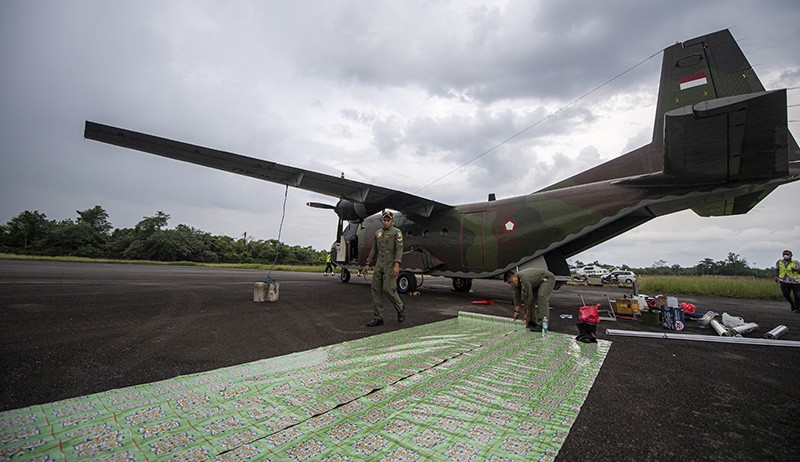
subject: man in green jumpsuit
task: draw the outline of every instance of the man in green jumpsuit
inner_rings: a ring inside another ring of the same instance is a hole
[[[504,274],[504,281],[513,287],[514,321],[519,315],[520,305],[524,302],[526,310],[524,319],[527,323],[527,327],[532,331],[541,331],[543,319],[548,314],[550,297],[555,284],[555,275],[548,270],[537,268],[529,268],[517,272],[510,270]]]
[[[382,216],[382,228],[375,232],[372,248],[363,269],[365,275],[369,270],[371,265],[375,267],[371,287],[374,309],[374,318],[366,325],[370,327],[383,325],[383,308],[382,293],[386,294],[393,305],[398,314],[398,322],[402,323],[405,318],[404,307],[397,291],[396,280],[399,274],[400,266],[403,250],[403,236],[401,231],[393,226],[393,213],[385,210]]]

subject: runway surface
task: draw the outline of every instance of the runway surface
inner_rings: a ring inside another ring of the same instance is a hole
[[[264,271],[132,265],[0,261],[0,393],[3,411],[227,367],[455,318],[460,310],[510,316],[510,289],[500,281],[475,281],[472,294],[453,293],[448,279],[426,278],[418,296],[403,296],[409,316],[401,326],[387,313],[385,326],[366,328],[371,312],[368,281],[354,277],[348,285],[317,273],[272,273],[281,285],[278,303],[253,303],[253,283],[264,277]],[[594,459],[599,460],[797,460],[800,452],[797,442],[799,401],[795,396],[800,373],[798,349],[619,337],[612,337],[612,346],[595,382],[558,455],[558,460]],[[710,297],[671,296],[696,304],[701,311],[727,312],[761,325],[754,338],[781,323],[790,329],[784,340],[800,340],[800,315],[792,314],[784,302],[744,301]],[[587,303],[598,303],[626,292],[622,289],[578,287],[565,287],[553,293],[550,328],[561,333],[578,334],[573,320],[561,319],[560,314],[575,314],[582,294]],[[601,339],[605,328],[660,331],[634,320],[600,324]],[[472,305],[472,299],[496,299],[495,305]],[[687,332],[711,335],[690,322]]]

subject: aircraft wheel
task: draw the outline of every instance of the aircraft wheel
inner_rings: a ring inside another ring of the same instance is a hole
[[[350,279],[350,273],[348,269],[342,267],[340,275],[340,278],[343,283],[347,283]]]
[[[401,271],[397,279],[397,289],[399,293],[404,294],[415,290],[417,286],[416,276],[412,273],[407,271]]]
[[[472,279],[468,278],[459,278],[457,277],[452,279],[454,290],[458,292],[467,292],[471,289],[472,283]]]

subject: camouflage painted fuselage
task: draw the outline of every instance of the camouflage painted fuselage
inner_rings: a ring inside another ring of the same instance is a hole
[[[475,278],[497,276],[509,269],[528,266],[545,267],[560,275],[569,275],[566,259],[658,216],[690,208],[708,215],[739,213],[748,209],[783,181],[778,180],[757,184],[746,182],[690,188],[663,185],[652,189],[614,184],[620,179],[615,179],[536,192],[525,196],[456,206],[433,217],[395,214],[395,225],[405,233],[405,251],[402,268],[441,276]],[[381,225],[378,215],[366,218],[359,228],[359,255],[368,255],[371,245],[370,237]]]

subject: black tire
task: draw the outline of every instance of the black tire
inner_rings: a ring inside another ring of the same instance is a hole
[[[341,270],[340,274],[340,278],[343,283],[347,283],[350,279],[350,273],[348,269],[343,267]]]
[[[417,287],[417,282],[416,277],[414,274],[407,271],[401,271],[396,281],[397,285],[397,291],[402,294],[414,291]]]
[[[631,285],[633,284],[633,280],[629,278],[625,280],[625,284],[627,285]]]
[[[472,283],[472,279],[468,278],[461,278],[457,277],[452,279],[453,287],[455,291],[460,292],[467,292],[471,289]]]

